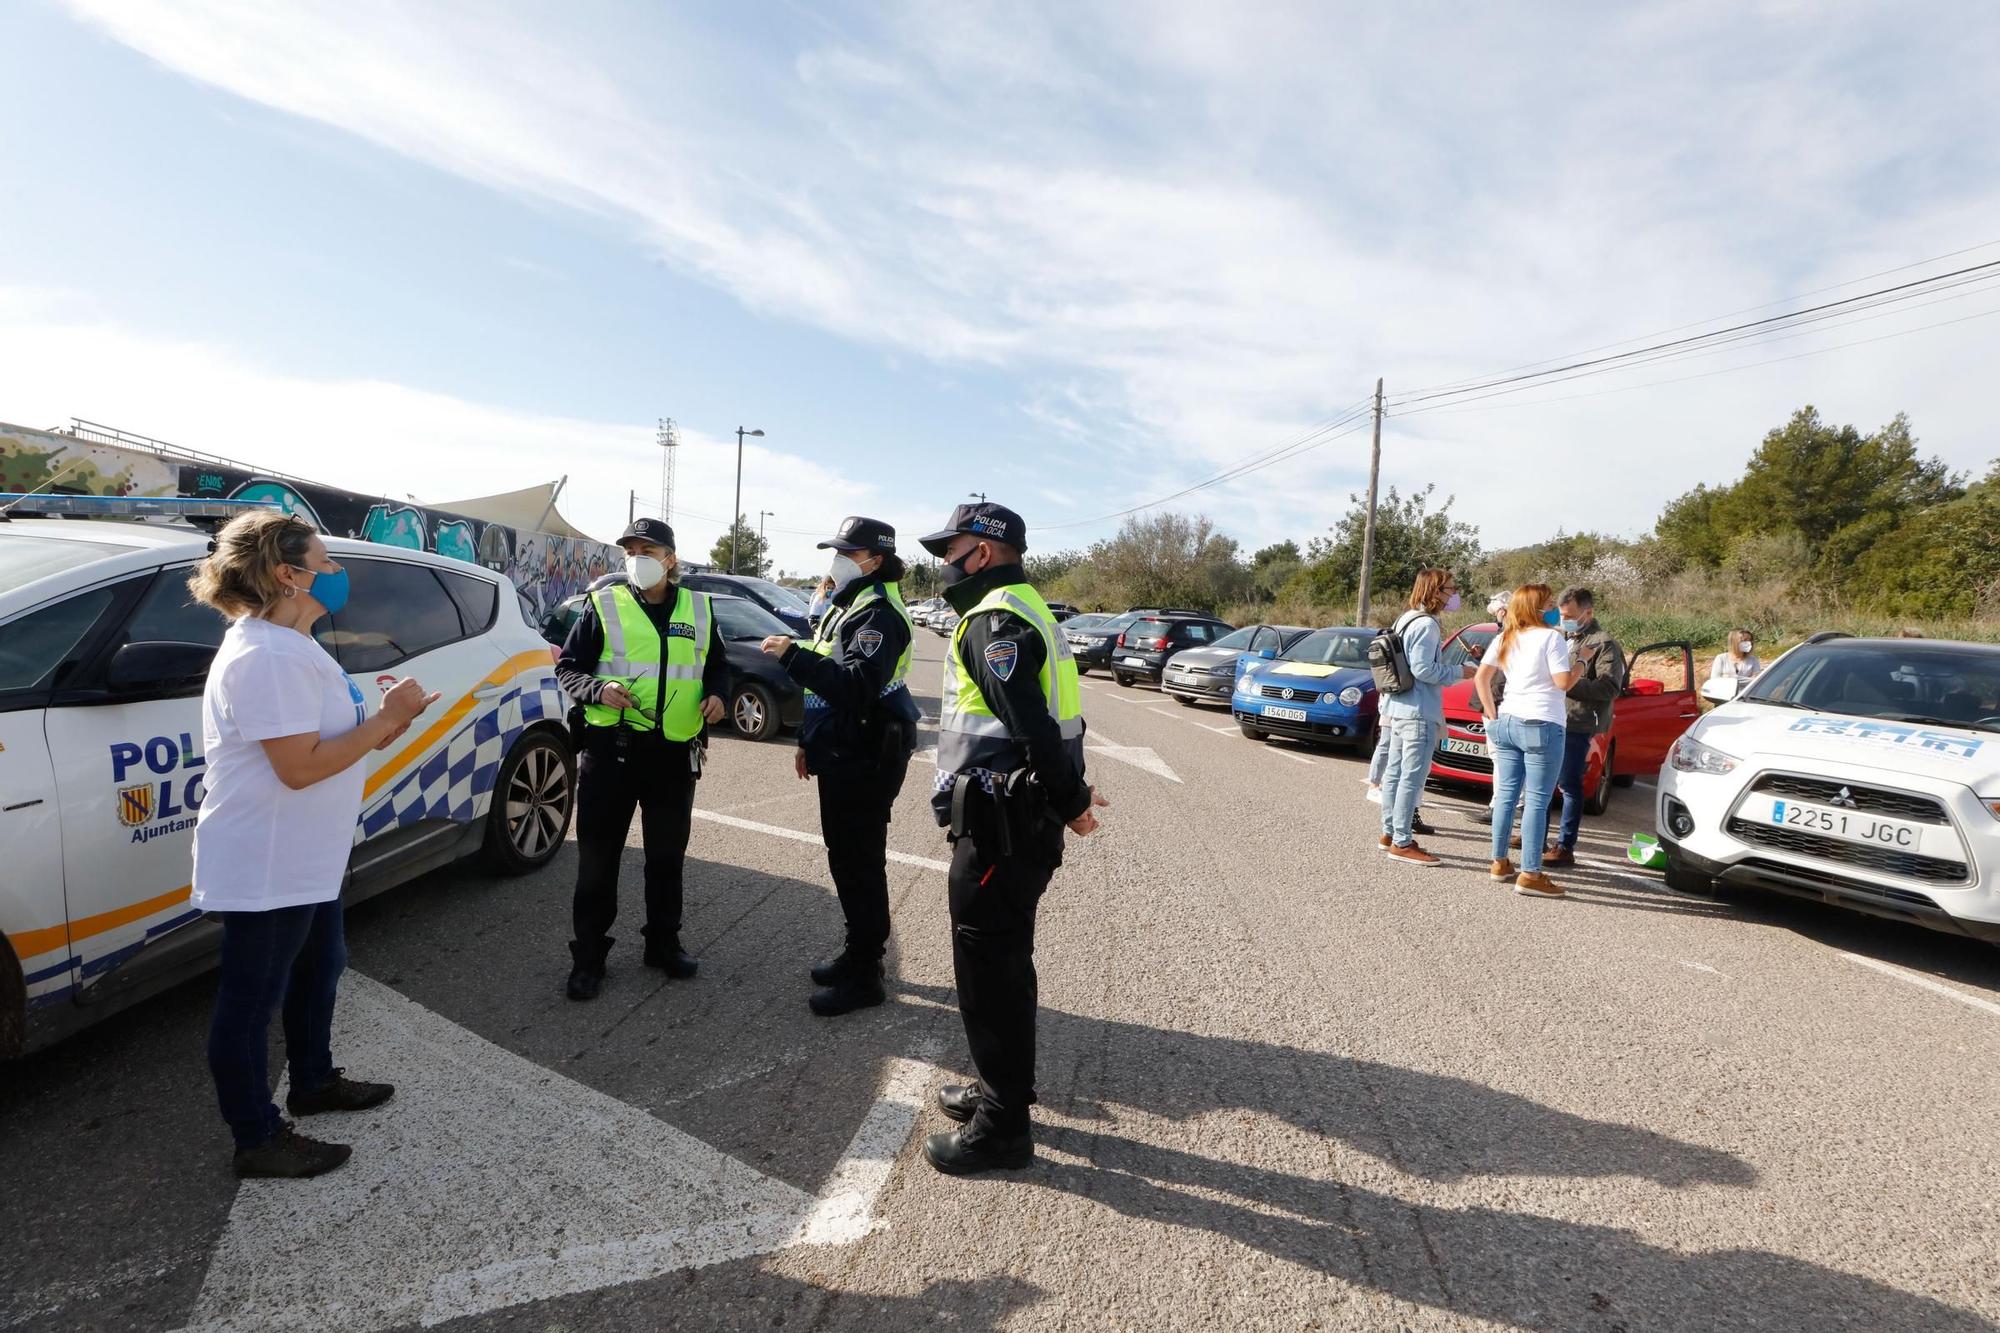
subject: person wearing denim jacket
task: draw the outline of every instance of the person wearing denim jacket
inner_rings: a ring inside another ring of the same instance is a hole
[[[1447,665],[1442,653],[1443,634],[1438,614],[1457,609],[1460,597],[1453,576],[1445,569],[1427,568],[1417,575],[1405,615],[1397,621],[1414,684],[1410,690],[1380,698],[1379,711],[1389,737],[1387,758],[1382,777],[1382,848],[1393,859],[1424,866],[1438,865],[1440,860],[1417,845],[1414,835],[1415,814],[1444,722],[1442,694],[1444,685],[1462,677],[1463,669]]]

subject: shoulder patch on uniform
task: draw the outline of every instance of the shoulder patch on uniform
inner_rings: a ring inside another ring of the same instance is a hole
[[[1019,661],[1019,646],[1016,642],[1004,640],[991,643],[984,649],[984,658],[995,676],[1004,682],[1009,680]]]
[[[884,636],[880,630],[869,628],[858,630],[854,637],[855,647],[863,657],[872,657],[882,645]]]

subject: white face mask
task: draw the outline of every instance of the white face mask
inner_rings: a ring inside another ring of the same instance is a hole
[[[1741,641],[1741,648],[1744,654],[1750,654],[1754,649],[1754,642],[1747,638]]]
[[[865,577],[864,572],[856,562],[845,553],[836,553],[833,558],[829,573],[834,585],[832,592],[837,594],[855,582]]]
[[[667,567],[653,556],[632,554],[626,557],[625,566],[631,584],[636,590],[647,591],[658,585],[667,576]]]

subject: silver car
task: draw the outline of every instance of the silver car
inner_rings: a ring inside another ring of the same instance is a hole
[[[1238,660],[1244,655],[1270,651],[1274,657],[1311,632],[1307,627],[1255,624],[1237,629],[1210,644],[1183,650],[1166,661],[1160,688],[1187,707],[1205,702],[1229,704]]]

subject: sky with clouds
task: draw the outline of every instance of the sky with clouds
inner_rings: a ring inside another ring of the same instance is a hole
[[[1073,0],[846,5],[196,0],[26,0],[0,8],[11,81],[0,151],[0,419],[47,426],[77,415],[336,484],[436,502],[569,476],[564,511],[601,536],[623,525],[629,490],[658,502],[657,416],[682,426],[676,519],[684,550],[708,549],[730,512],[738,425],[767,431],[744,454],[743,510],[767,510],[780,565],[817,567],[812,541],[846,512],[876,512],[913,538],[974,490],[1022,510],[1037,548],[1082,545],[1117,526],[1095,517],[1176,490],[1344,412],[1384,377],[1392,395],[1721,315],[2000,238],[2000,10],[1974,5],[1751,3],[1328,6],[1320,3]],[[1978,291],[1863,326],[1468,409],[1389,418],[1383,484],[1439,487],[1495,546],[1585,527],[1636,533],[1689,484],[1730,477],[1763,432],[1804,402],[1866,429],[1907,410],[1925,447],[1970,470],[1999,453],[1989,403],[1999,324],[1999,300]],[[1361,431],[1173,506],[1210,515],[1247,546],[1323,532],[1365,480],[1367,436]]]

